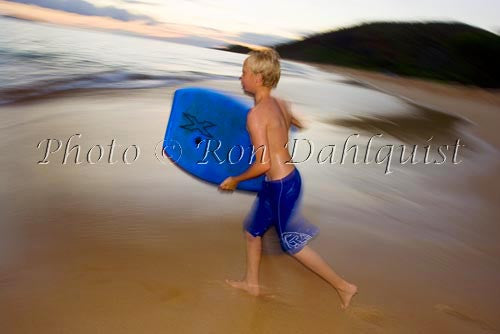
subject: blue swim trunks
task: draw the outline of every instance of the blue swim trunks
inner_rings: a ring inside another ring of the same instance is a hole
[[[305,247],[309,240],[316,236],[320,230],[317,227],[311,224],[301,216],[299,211],[301,192],[301,179],[300,174],[296,168],[290,174],[279,180],[265,180],[251,211],[244,222],[244,226],[245,230],[255,237],[263,235],[271,225],[275,226],[283,250],[291,254],[295,254]]]

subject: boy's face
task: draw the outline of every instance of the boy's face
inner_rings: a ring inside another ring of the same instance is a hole
[[[253,94],[255,93],[258,81],[258,75],[254,74],[250,68],[248,66],[246,62],[244,62],[242,70],[242,74],[240,78],[241,83],[243,90],[247,93]]]

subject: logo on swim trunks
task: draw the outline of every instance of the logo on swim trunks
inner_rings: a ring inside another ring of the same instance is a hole
[[[182,128],[191,131],[195,131],[197,130],[206,137],[213,138],[213,137],[207,129],[208,128],[215,126],[215,124],[211,122],[207,121],[199,121],[195,116],[190,114],[184,111],[183,115],[189,122],[189,123],[182,125],[179,126]]]
[[[286,246],[291,249],[295,249],[296,248],[301,247],[306,244],[309,239],[313,238],[309,235],[304,233],[294,232],[283,232],[282,237]]]

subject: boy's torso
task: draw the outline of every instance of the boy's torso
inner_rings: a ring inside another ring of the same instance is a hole
[[[265,120],[267,131],[268,145],[267,149],[271,160],[271,166],[266,175],[269,180],[277,180],[283,178],[291,173],[296,168],[291,164],[285,163],[291,159],[291,158],[287,148],[285,146],[288,141],[288,135],[292,117],[290,112],[288,111],[284,102],[272,97],[269,97],[256,105],[252,111],[258,114],[258,116]]]

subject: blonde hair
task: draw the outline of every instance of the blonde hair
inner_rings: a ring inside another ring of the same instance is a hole
[[[280,61],[280,57],[277,51],[273,49],[262,49],[260,50],[255,50],[250,52],[245,62],[253,73],[262,75],[263,85],[267,87],[275,88],[279,81],[281,72]]]

